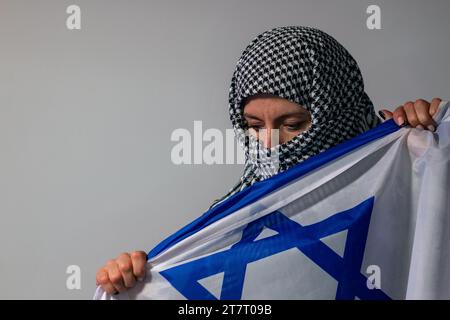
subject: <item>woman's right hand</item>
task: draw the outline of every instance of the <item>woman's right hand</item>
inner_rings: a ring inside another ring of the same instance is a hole
[[[147,261],[147,254],[143,251],[135,251],[131,253],[123,253],[115,259],[110,260],[96,272],[96,283],[102,287],[104,291],[111,295],[119,292],[123,292],[135,286],[137,281],[143,281],[145,274],[145,268]]]

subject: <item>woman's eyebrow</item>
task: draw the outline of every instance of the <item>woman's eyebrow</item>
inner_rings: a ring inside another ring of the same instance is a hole
[[[307,112],[303,111],[290,111],[292,112],[287,112],[277,116],[277,119],[284,119],[293,116],[301,118],[309,118],[309,114]],[[249,119],[262,121],[260,118],[255,115],[243,112],[245,113],[243,114],[245,118]]]
[[[246,113],[244,113],[244,117],[247,118],[248,118],[256,120],[262,120],[256,116]]]

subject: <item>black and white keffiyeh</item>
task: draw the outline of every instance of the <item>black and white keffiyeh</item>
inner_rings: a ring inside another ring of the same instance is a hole
[[[246,187],[284,171],[301,162],[365,131],[378,125],[380,121],[375,113],[373,105],[364,90],[362,75],[356,62],[346,49],[331,36],[315,28],[298,26],[276,27],[259,35],[246,47],[238,61],[232,77],[229,95],[229,114],[237,138],[245,153],[245,165],[244,172],[238,183],[224,196],[214,202],[213,206]],[[262,93],[274,95],[304,106],[311,114],[311,127],[285,143],[267,149],[252,135],[248,134],[248,125],[243,115],[244,99]]]

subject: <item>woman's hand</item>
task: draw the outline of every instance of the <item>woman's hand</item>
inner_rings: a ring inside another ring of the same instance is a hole
[[[142,281],[145,276],[145,268],[147,260],[147,256],[145,252],[141,251],[135,251],[130,254],[128,253],[123,253],[114,260],[110,260],[102,267],[97,271],[96,278],[96,283],[102,287],[104,291],[110,294],[114,294],[119,292],[123,292],[135,286],[136,281]]]
[[[433,98],[431,104],[425,100],[419,99],[414,102],[409,101],[402,106],[400,106],[394,110],[394,112],[384,109],[380,110],[379,114],[383,119],[387,120],[393,118],[396,124],[400,126],[403,125],[408,124],[412,127],[420,129],[427,129],[431,131],[436,131],[436,124],[433,120],[432,117],[436,112],[441,101],[441,98]]]

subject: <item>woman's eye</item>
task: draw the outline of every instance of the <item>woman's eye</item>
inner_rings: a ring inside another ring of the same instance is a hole
[[[284,126],[290,131],[296,131],[301,129],[303,124],[301,123],[297,123],[293,124],[285,124]]]

